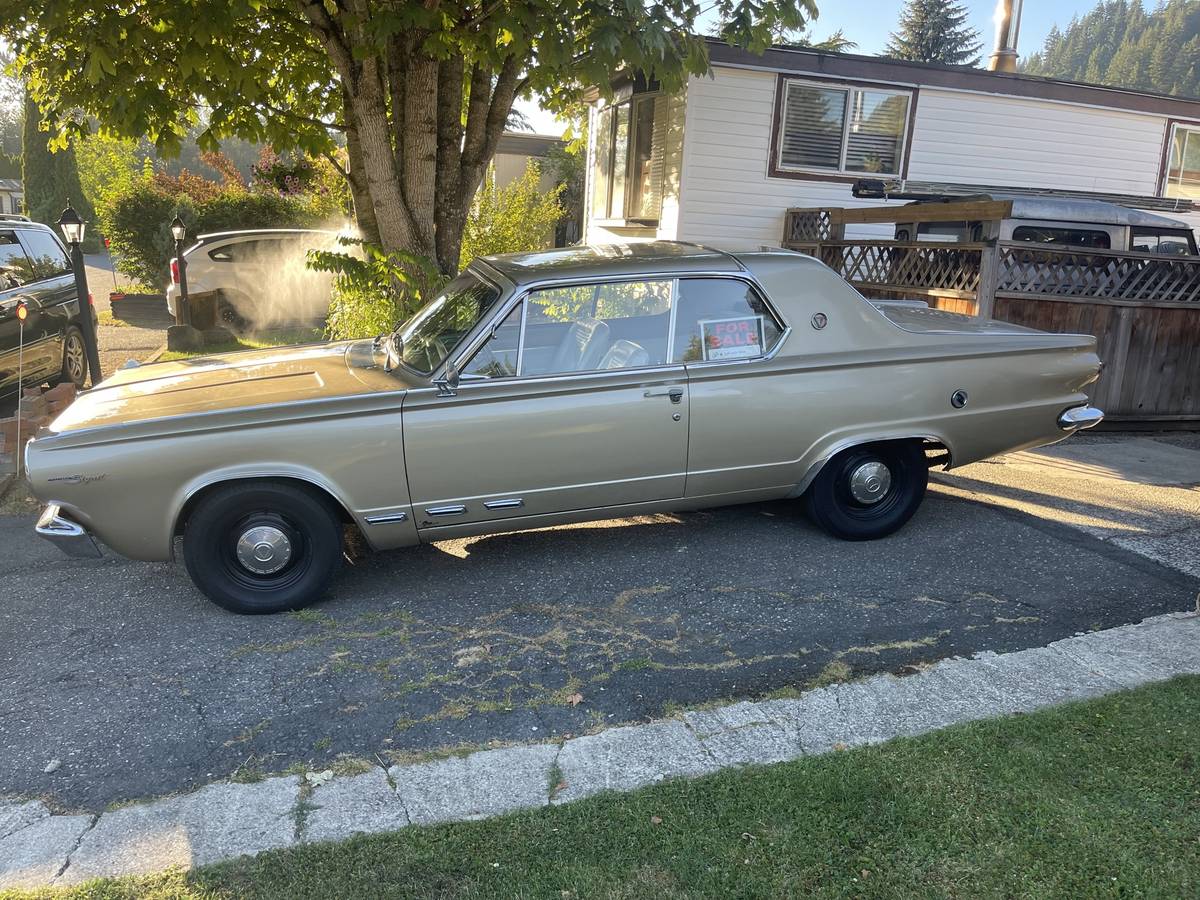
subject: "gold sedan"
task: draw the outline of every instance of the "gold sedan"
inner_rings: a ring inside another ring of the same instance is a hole
[[[320,598],[341,564],[344,529],[353,526],[377,550],[448,538],[628,515],[789,498],[803,502],[817,524],[840,539],[875,539],[895,532],[914,514],[924,495],[930,464],[963,465],[989,456],[1054,442],[1101,420],[1083,392],[1100,370],[1093,337],[1047,334],[995,321],[969,319],[908,303],[869,302],[819,261],[785,251],[724,252],[678,243],[579,248],[478,259],[411,320],[374,340],[319,344],[152,365],[120,372],[80,398],[26,448],[27,469],[35,493],[48,504],[37,531],[73,554],[98,553],[93,536],[118,553],[141,560],[168,560],[180,535],[185,563],[196,585],[215,602],[235,612],[259,613],[300,608]]]

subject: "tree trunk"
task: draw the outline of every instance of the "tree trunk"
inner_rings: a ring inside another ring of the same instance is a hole
[[[380,244],[379,227],[375,217],[371,196],[367,188],[367,181],[362,159],[362,151],[356,124],[351,121],[352,112],[348,93],[343,89],[343,94],[345,106],[347,154],[347,180],[350,188],[354,214],[362,239],[369,243]]]
[[[389,131],[386,104],[375,61],[369,60],[364,63],[362,76],[349,88],[351,104],[348,119],[356,125],[364,175],[381,246],[385,249],[423,252],[408,219]]]
[[[362,5],[354,18],[344,18],[318,0],[294,0],[328,53],[342,81],[347,133],[348,177],[363,238],[389,250],[430,257],[445,276],[457,273],[465,219],[510,113],[519,85],[519,60],[514,56],[506,58],[497,72],[475,62],[468,78],[463,59],[452,55],[440,61],[423,50],[424,34],[416,30],[391,37],[384,48],[361,53],[367,46],[361,27],[367,7]],[[462,99],[467,92],[466,123],[462,122]]]
[[[415,249],[423,255],[434,258],[436,252],[434,233],[438,144],[437,122],[438,102],[438,61],[419,53],[409,58],[406,70],[407,79],[404,89],[403,129],[401,152],[401,188],[410,217]],[[443,273],[454,274],[455,268]]]
[[[464,64],[461,56],[440,62],[438,76],[437,115],[437,165],[436,178],[435,237],[438,268],[447,274],[458,270],[465,213],[457,201],[460,193],[462,145],[463,137],[462,111]]]

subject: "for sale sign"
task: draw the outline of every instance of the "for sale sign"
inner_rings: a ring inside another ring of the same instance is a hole
[[[705,320],[701,320],[704,360],[724,360],[756,357],[763,354],[764,343],[763,334],[763,316],[740,316],[742,317]]]

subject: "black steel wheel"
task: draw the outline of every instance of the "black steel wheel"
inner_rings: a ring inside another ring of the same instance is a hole
[[[807,509],[811,518],[830,535],[847,540],[869,540],[883,537],[896,531],[910,519],[922,501],[927,487],[928,469],[922,444],[918,441],[894,441],[855,446],[835,455],[823,468],[806,493]]]
[[[342,558],[342,522],[328,501],[314,491],[293,484],[264,482],[235,482],[214,490],[200,501],[186,521],[183,540],[185,564],[194,583],[214,603],[235,613],[259,614],[301,609],[319,599],[336,573]]]

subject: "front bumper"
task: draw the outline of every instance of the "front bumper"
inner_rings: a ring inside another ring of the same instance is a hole
[[[1062,430],[1070,432],[1091,428],[1100,423],[1104,417],[1103,411],[1095,407],[1089,406],[1080,406],[1063,411],[1058,418],[1058,425]]]
[[[44,510],[35,527],[36,534],[55,544],[68,556],[79,558],[97,558],[103,556],[91,534],[82,526],[63,515],[60,507],[56,505],[48,505]]]

